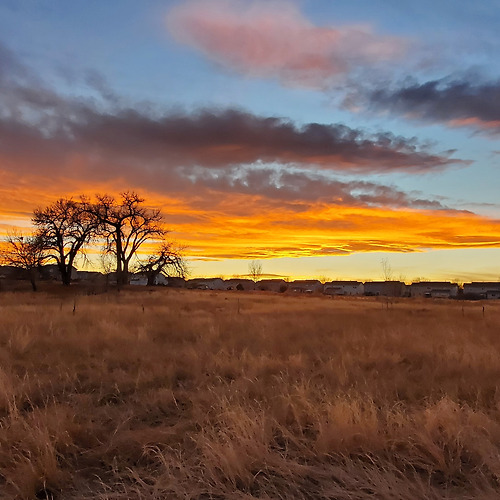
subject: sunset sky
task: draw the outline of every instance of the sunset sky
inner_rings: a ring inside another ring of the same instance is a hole
[[[162,208],[171,237],[186,247],[193,276],[245,275],[250,260],[259,259],[266,274],[293,278],[382,279],[382,259],[390,263],[395,279],[499,280],[500,267],[500,0],[471,1],[341,0],[270,1],[206,0],[165,1],[1,0],[0,5],[0,234],[14,227],[29,227],[32,210],[64,196],[136,190],[153,206]]]

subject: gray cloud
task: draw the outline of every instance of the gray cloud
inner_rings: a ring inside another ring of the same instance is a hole
[[[365,92],[365,97],[369,104],[375,108],[406,116],[410,118],[432,122],[443,122],[455,126],[469,126],[484,131],[495,133],[500,132],[500,81],[485,83],[474,83],[469,79],[465,78],[460,80],[453,80],[447,79],[430,81],[425,83],[411,83],[395,88],[382,88]]]
[[[367,206],[384,206],[436,210],[450,210],[439,201],[422,198],[418,193],[409,194],[399,190],[393,186],[387,186],[365,181],[350,181],[346,182],[324,175],[303,171],[290,172],[283,169],[265,168],[239,168],[223,171],[199,171],[188,174],[184,172],[183,177],[191,177],[194,185],[220,191],[235,192],[256,195],[260,195],[283,202],[300,202],[305,204],[320,202],[330,205]]]

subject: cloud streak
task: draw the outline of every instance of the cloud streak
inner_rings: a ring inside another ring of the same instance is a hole
[[[109,157],[125,164],[147,162],[151,168],[163,169],[177,167],[200,166],[206,168],[223,168],[240,164],[275,163],[354,173],[386,173],[400,171],[415,173],[443,169],[453,164],[466,164],[463,160],[450,158],[454,151],[433,154],[415,140],[394,136],[389,133],[370,135],[343,125],[310,123],[300,127],[288,120],[276,117],[263,117],[232,109],[212,111],[205,110],[191,115],[164,115],[157,118],[133,109],[118,110],[112,113],[101,112],[81,104],[62,101],[49,94],[37,93],[24,89],[16,95],[24,98],[16,104],[0,105],[0,133],[4,139],[4,146],[0,154],[8,153],[11,158],[31,160],[33,156],[62,165],[66,164],[76,155],[93,159]]]
[[[500,81],[485,83],[473,83],[468,79],[454,80],[444,79],[430,81],[423,83],[413,83],[390,89],[384,88],[366,91],[365,97],[370,106],[374,108],[405,116],[410,119],[419,120],[433,123],[437,122],[446,124],[452,127],[468,127],[481,131],[496,134],[500,133]]]
[[[167,28],[176,40],[193,48],[204,54],[208,59],[229,69],[250,76],[275,78],[288,85],[322,88],[330,87],[332,83],[356,69],[402,58],[406,51],[409,42],[405,39],[375,34],[369,26],[362,25],[337,27],[313,25],[291,1],[268,1],[214,0],[210,2],[191,0],[182,3],[170,10],[167,19]]]

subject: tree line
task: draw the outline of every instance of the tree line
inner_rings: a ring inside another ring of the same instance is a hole
[[[61,198],[45,208],[36,208],[32,215],[33,232],[26,236],[18,232],[10,233],[0,259],[4,264],[24,269],[28,274],[33,290],[37,290],[36,279],[37,270],[46,263],[55,262],[59,271],[63,286],[70,286],[75,259],[80,255],[85,255],[86,248],[92,244],[101,243],[104,254],[113,256],[117,286],[128,284],[130,279],[131,264],[139,249],[148,239],[157,241],[155,252],[140,261],[134,269],[147,275],[148,285],[153,285],[158,274],[184,276],[186,272],[186,264],[180,249],[167,239],[168,232],[163,226],[163,217],[160,210],[146,207],[144,199],[134,192],[127,191],[120,194],[118,198],[107,194],[97,195],[93,200],[81,195],[78,200],[71,198]]]

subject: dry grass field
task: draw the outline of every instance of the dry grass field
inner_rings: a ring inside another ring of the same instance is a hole
[[[497,499],[500,494],[500,303],[466,303],[444,300],[400,300],[389,306],[375,299],[337,299],[237,292],[222,293],[157,289],[75,297],[49,293],[0,293],[0,498],[115,499],[412,499]]]

